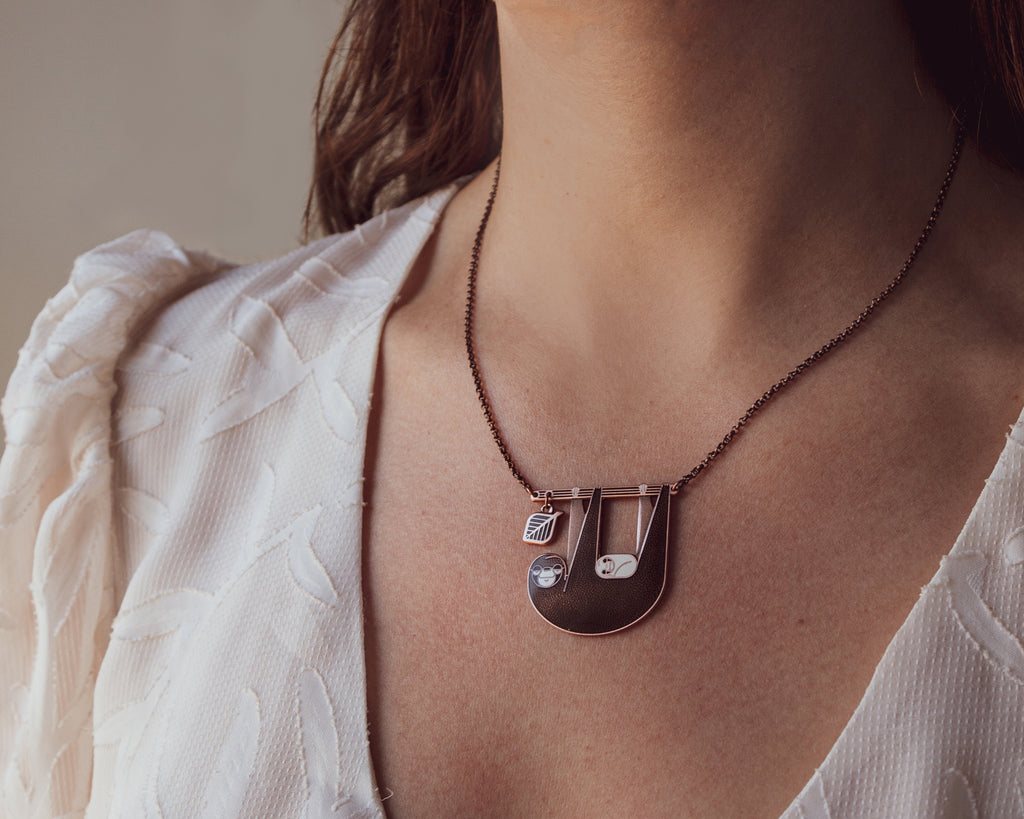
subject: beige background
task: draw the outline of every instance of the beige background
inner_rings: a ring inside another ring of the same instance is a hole
[[[344,0],[112,0],[23,0],[0,5],[0,366],[0,383],[5,384],[35,313],[65,281],[75,255],[138,227],[160,227],[186,246],[207,249],[241,262],[279,254],[297,245],[311,161],[310,114],[323,57],[339,23]]]

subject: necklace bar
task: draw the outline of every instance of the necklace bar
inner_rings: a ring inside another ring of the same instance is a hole
[[[531,495],[531,502],[544,503],[548,501],[558,501],[578,499],[590,499],[594,492],[595,488],[575,488],[571,489],[534,491]],[[609,487],[601,487],[602,497],[607,498],[658,496],[663,483],[631,486]],[[674,488],[671,494],[677,494]]]

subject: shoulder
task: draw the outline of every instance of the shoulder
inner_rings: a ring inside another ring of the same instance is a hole
[[[33,324],[28,340],[19,352],[19,359],[5,398],[5,407],[11,411],[11,404],[20,402],[25,392],[50,391],[73,378],[80,385],[86,378],[96,386],[110,380],[116,358],[127,343],[132,331],[147,312],[191,284],[208,278],[228,266],[210,255],[184,250],[165,234],[154,231],[137,231],[86,252],[75,261],[68,284],[50,299]]]
[[[451,186],[379,216],[345,234],[325,238],[276,259],[243,267],[203,252],[185,248],[163,232],[141,229],[92,249],[75,260],[68,284],[53,297],[35,320],[4,399],[5,411],[13,412],[25,393],[57,386],[73,376],[109,382],[119,359],[134,350],[141,338],[162,322],[186,322],[195,330],[210,330],[242,303],[273,296],[288,280],[336,298],[364,298],[376,282],[402,275],[405,259],[415,255],[456,186]],[[36,398],[25,396],[24,401],[36,404]]]
[[[374,218],[348,232],[324,238],[277,258],[229,269],[164,304],[160,312],[149,316],[144,336],[139,338],[145,343],[169,343],[197,347],[219,338],[240,342],[253,354],[259,341],[268,339],[276,330],[285,333],[296,347],[307,347],[304,357],[387,306],[427,238],[450,191],[445,190]]]
[[[281,256],[245,266],[232,265],[163,304],[160,312],[149,315],[144,336],[174,338],[188,335],[193,342],[225,333],[239,340],[267,329],[266,321],[278,321],[290,325],[290,331],[314,344],[320,336],[336,334],[347,324],[386,305],[429,236],[439,216],[455,188],[451,186],[398,208],[385,212],[343,234],[331,235]]]
[[[216,538],[202,534],[203,542],[234,542],[224,534],[245,517],[247,506],[232,492],[257,492],[267,469],[272,469],[280,484],[290,475],[294,486],[305,485],[311,460],[335,452],[336,479],[352,484],[358,475],[379,333],[390,304],[454,189],[449,188],[385,213],[344,234],[327,237],[285,255],[252,265],[226,267],[182,290],[147,314],[116,363],[116,394],[108,410],[115,489],[130,518],[144,521],[137,537],[125,536],[128,575],[133,574],[134,561],[149,551],[151,531],[167,531],[173,520],[193,534],[223,525]],[[223,492],[235,498],[208,509],[209,499]]]
[[[312,369],[322,371],[328,358],[334,368],[357,365],[374,352],[375,344],[356,345],[351,342],[378,326],[457,185],[452,186],[380,215],[346,233],[326,237],[280,257],[249,265],[224,267],[179,292],[146,315],[142,326],[124,349],[118,365],[119,403],[134,400],[137,387],[145,392],[173,390],[172,381],[161,377],[189,369],[188,380],[199,393],[191,408],[207,415],[203,435],[212,434],[237,420],[244,402],[267,398]]]
[[[8,777],[0,800],[27,816],[33,805],[52,804],[63,813],[78,807],[69,801],[88,787],[91,737],[87,722],[75,717],[80,708],[61,693],[89,691],[98,662],[95,651],[109,628],[109,568],[115,552],[110,536],[110,407],[115,390],[115,363],[144,315],[180,290],[216,274],[224,264],[206,255],[186,252],[162,233],[136,232],[91,251],[76,260],[69,282],[47,305],[35,321],[3,400],[5,443],[0,468],[0,653],[3,658],[0,687],[17,695],[17,703],[0,721],[0,767],[21,772],[21,777]],[[70,784],[55,794],[48,785],[57,780]],[[96,642],[80,639],[86,633],[97,635]],[[78,623],[78,630],[62,628],[68,622]],[[50,758],[42,747],[58,749]]]
[[[120,737],[141,736],[152,699],[131,697],[162,675],[179,643],[144,639],[180,628],[212,598],[211,588],[246,588],[241,606],[279,592],[282,581],[300,603],[252,634],[263,649],[286,617],[296,622],[294,634],[334,634],[338,628],[311,629],[305,617],[347,614],[338,591],[358,560],[358,536],[346,536],[347,549],[312,546],[313,538],[358,532],[360,455],[375,327],[453,190],[448,189],[276,259],[244,267],[184,248],[162,232],[139,231],[99,247],[77,259],[68,285],[52,298],[34,324],[3,402],[6,441],[0,476],[0,689],[18,693],[18,704],[0,722],[0,768],[22,770],[0,799],[13,805],[49,798],[45,783],[59,777],[75,795],[92,791],[98,805],[111,796]],[[210,698],[213,710],[229,714],[241,688],[253,685],[246,663],[228,664],[238,678],[224,682],[222,656],[217,652],[207,666],[222,683]],[[254,604],[242,611],[223,605],[219,646],[238,642],[239,622],[248,630],[262,612]],[[181,753],[193,754],[199,730],[210,728],[205,717],[195,723],[175,714],[185,734]],[[124,780],[149,782],[147,748],[142,746]],[[98,725],[94,750],[91,720],[79,720],[82,702],[92,707]],[[37,753],[41,736],[49,747],[66,750],[52,759]],[[293,667],[280,663],[281,692]],[[347,655],[358,649],[359,632],[353,629]],[[95,679],[102,662],[112,683]],[[291,726],[295,712],[284,710],[281,724]],[[288,556],[285,565],[265,557],[271,553]]]
[[[32,326],[0,405],[8,453],[7,470],[29,468],[15,464],[32,452],[62,461],[75,458],[85,441],[100,459],[109,447],[153,425],[154,410],[123,413],[126,406],[159,405],[182,416],[180,422],[206,436],[246,418],[245,389],[255,390],[256,400],[269,400],[287,378],[300,378],[309,363],[328,350],[342,351],[337,342],[359,334],[387,310],[389,301],[459,183],[455,184],[383,214],[346,233],[325,238],[273,260],[241,266],[183,246],[164,233],[150,230],[134,232],[84,253],[74,263],[68,284],[48,302]],[[31,493],[26,483],[25,498],[14,492],[0,498],[0,526],[23,513]],[[345,360],[365,365],[371,359],[363,347]]]

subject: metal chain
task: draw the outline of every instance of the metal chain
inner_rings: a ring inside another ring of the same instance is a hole
[[[966,128],[960,124],[956,134],[952,153],[945,176],[927,222],[908,256],[894,277],[882,291],[872,299],[853,321],[767,389],[746,411],[718,443],[701,461],[672,485],[671,490],[674,495],[701,474],[732,442],[749,421],[785,387],[851,337],[906,278],[918,255],[932,233],[942,210],[959,163],[966,134]],[[535,498],[538,494],[519,469],[499,429],[487,396],[476,355],[473,337],[476,290],[480,258],[484,235],[495,201],[500,176],[501,158],[499,154],[490,194],[474,242],[468,274],[464,327],[466,351],[478,398],[488,426],[502,456],[516,480]]]

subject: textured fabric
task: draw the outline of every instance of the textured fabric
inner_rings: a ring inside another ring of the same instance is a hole
[[[388,308],[455,186],[269,263],[238,268],[183,250],[159,233],[135,233],[81,257],[67,286],[38,318],[2,406],[8,439],[0,470],[0,810],[5,816],[250,817],[382,817],[368,751],[360,578],[362,474],[367,415],[380,331]],[[1024,426],[1018,422],[963,532],[889,647],[850,723],[784,818],[1024,817],[1024,583]]]

